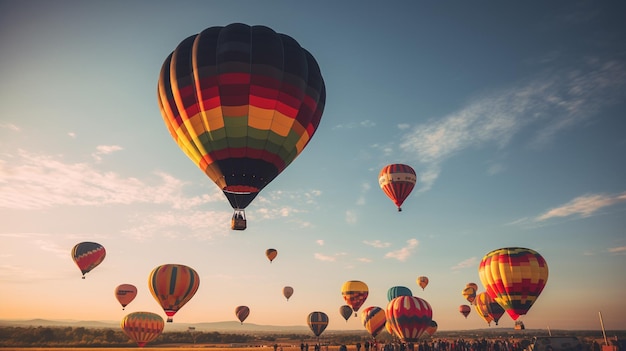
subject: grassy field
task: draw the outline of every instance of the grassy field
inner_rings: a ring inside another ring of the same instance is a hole
[[[99,348],[68,347],[50,348],[40,348],[34,347],[24,348],[0,348],[0,350],[5,351],[13,350],[20,351],[50,351],[48,350],[58,351],[135,351],[145,349],[153,351],[189,351],[191,350],[196,351],[200,350],[215,351],[273,351],[273,347],[227,347],[223,345],[200,345],[200,344],[192,346],[188,345],[173,346],[163,347],[159,346],[151,347],[149,344],[142,348],[135,347],[129,348],[109,348],[105,347]],[[300,346],[295,346],[291,347],[283,346],[281,351],[300,351]],[[329,346],[327,351],[338,351],[339,346]],[[322,351],[326,351],[324,347]]]

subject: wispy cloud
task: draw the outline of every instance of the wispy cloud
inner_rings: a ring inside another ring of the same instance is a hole
[[[316,260],[328,262],[335,262],[337,258],[336,256],[325,255],[320,253],[314,253],[314,257]]]
[[[364,244],[377,248],[383,248],[390,247],[391,245],[391,243],[387,242],[383,242],[379,240],[369,241],[365,240],[367,241],[363,241]]]
[[[473,257],[466,259],[456,264],[456,265],[450,268],[453,270],[458,270],[468,268],[473,268],[477,267],[477,259],[476,257]]]
[[[154,212],[137,214],[131,217],[129,221],[129,228],[121,230],[123,234],[132,238],[138,241],[148,240],[158,236],[170,238],[193,238],[199,240],[208,240],[220,236],[226,236],[230,233],[229,220],[232,214],[230,211],[182,211],[170,210],[172,211]]]
[[[395,251],[388,252],[385,256],[385,258],[391,258],[396,259],[399,261],[406,261],[413,253],[419,244],[418,240],[413,238],[407,241],[407,246]]]
[[[183,189],[188,184],[165,173],[156,173],[157,180],[156,184],[149,184],[136,178],[127,178],[113,172],[102,172],[89,163],[68,163],[58,156],[39,155],[20,150],[14,155],[10,155],[11,163],[0,158],[0,207],[30,210],[47,208],[60,205],[77,206],[99,206],[113,204],[131,204],[135,203],[168,204],[175,208],[191,208],[205,203],[223,200],[223,195],[217,191],[213,194],[192,197],[184,196]]]
[[[0,129],[6,129],[14,131],[20,131],[21,129],[20,127],[14,124],[10,123],[0,123]]]
[[[351,210],[347,210],[345,214],[345,222],[352,225],[357,223],[357,215],[355,211]]]
[[[528,145],[541,146],[548,142],[558,133],[568,128],[579,125],[596,116],[601,109],[623,99],[626,94],[626,68],[623,62],[613,61],[587,60],[574,69],[559,68],[511,88],[484,95],[469,103],[463,108],[451,114],[411,128],[402,136],[399,148],[421,165],[426,175],[419,176],[422,182],[421,191],[428,190],[438,177],[442,163],[448,159],[466,150],[492,145],[497,148],[505,148],[512,138],[531,125],[537,131],[528,142]]]
[[[108,155],[115,152],[123,150],[124,149],[120,146],[116,145],[100,145],[96,147],[96,152],[92,153],[92,157],[97,161],[101,161],[103,155]],[[71,133],[70,136],[74,136]]]
[[[553,208],[538,216],[533,220],[537,222],[545,221],[553,218],[574,216],[589,217],[601,209],[621,203],[626,201],[626,192],[614,195],[598,194],[591,194],[578,197],[563,205]]]
[[[619,247],[613,247],[608,249],[608,252],[613,253],[622,254],[626,254],[626,246],[623,246]]]
[[[316,241],[316,242],[319,246],[323,246],[325,243],[323,239],[319,239],[317,240]]]
[[[376,123],[370,120],[362,120],[364,121],[356,122],[351,122],[343,124],[338,124],[331,128],[334,130],[343,129],[367,128],[371,128],[376,126]]]
[[[361,206],[366,204],[366,194],[370,191],[371,187],[370,183],[369,182],[365,182],[360,185],[361,190],[356,202],[357,205]]]

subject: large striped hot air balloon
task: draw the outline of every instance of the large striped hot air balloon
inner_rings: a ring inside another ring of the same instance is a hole
[[[179,264],[164,264],[153,269],[149,276],[148,281],[149,288],[153,296],[163,309],[168,317],[167,322],[172,322],[174,316],[195,294],[199,286],[199,276],[195,270],[187,266]]]
[[[72,250],[71,254],[74,261],[80,270],[82,274],[82,279],[85,279],[85,274],[89,272],[101,263],[104,259],[106,255],[106,251],[104,247],[100,244],[93,242],[82,242],[75,245]]]
[[[317,312],[312,312],[308,315],[307,319],[307,323],[309,327],[316,337],[319,337],[326,328],[328,324],[329,320],[328,315],[323,312],[315,311]]]
[[[519,316],[527,313],[545,287],[548,277],[548,267],[544,258],[534,250],[518,247],[508,247],[491,251],[484,256],[479,265],[479,276],[481,281],[490,297],[507,311],[513,320],[517,320]]]
[[[367,298],[369,293],[368,285],[363,282],[355,280],[350,281],[346,281],[342,286],[341,292],[346,304],[350,306],[355,313],[356,317],[356,313],[363,304]]]
[[[403,286],[394,286],[390,288],[389,288],[387,292],[387,297],[388,301],[390,301],[399,296],[412,296],[413,294],[411,290],[407,287]]]
[[[391,328],[398,337],[404,342],[417,342],[419,338],[426,330],[430,326],[432,319],[432,310],[430,304],[426,301],[420,298],[413,296],[400,296],[389,302],[386,309],[386,320],[392,324]]]
[[[161,334],[164,328],[164,322],[162,317],[157,314],[149,312],[133,312],[124,317],[121,322],[121,328],[125,334],[138,344],[139,347],[144,347],[149,342],[154,340]]]
[[[386,320],[386,315],[385,310],[380,307],[375,306],[371,306],[364,309],[361,314],[361,319],[365,329],[369,332],[371,336],[375,339],[378,334],[385,328]]]
[[[412,191],[416,183],[417,179],[416,174],[413,168],[404,164],[391,164],[382,168],[379,174],[379,184],[384,193],[392,200],[397,207],[398,211],[402,211],[401,207],[403,203]]]
[[[158,84],[158,101],[162,116],[170,133],[183,152],[221,189],[237,214],[247,207],[265,186],[278,176],[303,150],[311,140],[320,122],[324,110],[326,95],[325,85],[318,64],[312,55],[289,36],[278,33],[267,27],[235,23],[222,27],[211,27],[182,41],[163,63]]]

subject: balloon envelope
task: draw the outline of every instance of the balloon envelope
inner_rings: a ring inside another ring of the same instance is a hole
[[[368,286],[364,282],[355,280],[347,281],[342,285],[341,293],[343,298],[346,304],[350,306],[354,312],[357,312],[362,305],[368,297],[369,291]]]
[[[386,309],[386,319],[391,322],[394,333],[404,342],[417,342],[419,338],[426,330],[429,326],[432,320],[432,309],[428,302],[420,298],[413,296],[400,296],[389,302]]]
[[[118,301],[124,309],[128,304],[134,300],[137,294],[137,289],[134,285],[130,284],[120,284],[115,289],[115,296]]]
[[[362,322],[365,328],[370,334],[374,339],[385,327],[386,321],[386,317],[385,310],[379,307],[375,306],[371,306],[366,308],[362,311],[361,316]]]
[[[470,304],[473,304],[475,302],[476,294],[477,290],[474,288],[470,286],[468,286],[463,289],[462,294]]]
[[[245,306],[237,306],[235,309],[235,314],[242,325],[244,321],[247,317],[248,317],[250,312],[249,307]]]
[[[399,296],[412,296],[413,294],[411,290],[407,287],[403,286],[395,286],[390,288],[389,288],[387,292],[387,296],[388,302]]]
[[[466,319],[467,317],[471,311],[471,307],[468,305],[460,305],[459,307],[459,311]]]
[[[289,298],[293,295],[294,290],[293,288],[289,286],[285,286],[283,289],[283,293],[284,297],[287,299],[288,302]]]
[[[421,276],[416,279],[417,284],[424,290],[427,285],[428,285],[429,281],[429,279],[425,276]]]
[[[548,267],[544,258],[534,250],[518,247],[508,247],[491,251],[484,256],[479,265],[479,277],[487,292],[498,304],[506,310],[513,320],[517,320],[520,315],[525,315],[538,298],[547,283],[548,275]]]
[[[270,262],[271,263],[277,256],[277,250],[272,248],[268,249],[265,251],[266,256]]]
[[[264,26],[249,26],[238,22],[224,27],[211,27],[182,41],[163,63],[158,84],[158,101],[162,116],[171,135],[181,149],[223,192],[234,209],[243,209],[302,152],[313,136],[321,120],[326,98],[325,85],[316,60],[292,38]]]
[[[307,323],[312,332],[318,337],[319,337],[326,328],[329,320],[327,315],[323,312],[315,311],[317,312],[312,312],[308,315],[307,319]]]
[[[199,286],[199,276],[195,270],[187,266],[179,264],[166,264],[154,268],[150,274],[148,280],[149,288],[153,296],[163,309],[168,317],[167,322],[172,322],[175,314],[181,308],[194,296]]]
[[[85,274],[89,272],[100,264],[104,259],[106,255],[106,251],[104,247],[100,244],[93,242],[82,242],[77,244],[73,247],[71,255],[74,261],[80,270],[83,276],[82,278],[85,279]]]
[[[353,311],[351,307],[348,305],[342,305],[341,307],[340,305],[339,311],[340,315],[347,321],[351,316]]]
[[[121,328],[125,334],[138,344],[139,347],[143,347],[147,343],[157,338],[162,332],[164,328],[164,322],[162,317],[157,314],[149,312],[133,312],[124,317],[121,322]]]
[[[426,329],[425,332],[431,336],[436,332],[438,328],[438,324],[433,320],[432,319],[429,325]]]
[[[391,164],[382,168],[379,174],[379,184],[384,193],[392,200],[397,207],[400,212],[402,204],[412,191],[416,183],[417,179],[416,174],[412,167],[404,164]]]

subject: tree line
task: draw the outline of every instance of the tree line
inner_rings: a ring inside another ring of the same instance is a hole
[[[121,329],[107,328],[102,329],[79,327],[39,327],[0,327],[0,347],[59,347],[63,346],[78,347],[132,347],[137,345]],[[149,342],[152,345],[182,343],[192,344],[197,343],[235,344],[240,343],[262,343],[273,342],[277,339],[275,335],[259,335],[233,334],[214,332],[204,332],[192,330],[194,331],[169,332],[163,333],[153,341]],[[300,336],[305,339],[310,336]]]

